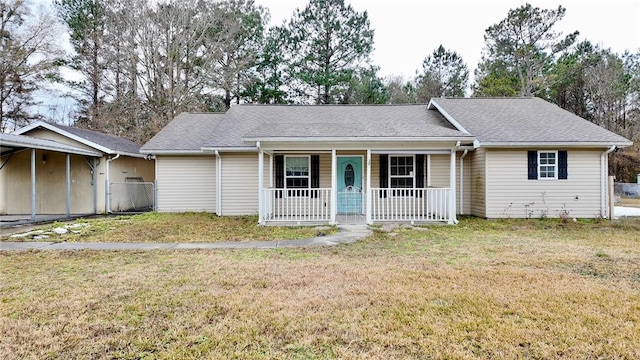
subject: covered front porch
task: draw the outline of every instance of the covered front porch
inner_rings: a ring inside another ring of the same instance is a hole
[[[456,178],[456,164],[462,162],[460,143],[440,144],[422,150],[393,148],[341,149],[301,150],[285,149],[281,146],[262,146],[258,141],[259,207],[259,220],[262,225],[285,224],[347,224],[362,223],[371,224],[391,222],[456,224]]]

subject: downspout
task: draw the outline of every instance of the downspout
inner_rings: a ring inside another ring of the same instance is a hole
[[[608,155],[616,149],[616,145],[612,145],[612,146],[601,154],[601,208],[600,212],[603,218],[607,218],[607,191],[608,169]]]
[[[460,202],[459,206],[460,210],[460,214],[464,214],[464,204],[463,200],[464,192],[464,180],[463,176],[464,172],[464,165],[463,160],[466,156],[468,153],[468,149],[465,149],[460,159],[460,184],[459,188],[460,196]]]
[[[110,180],[110,162],[116,160],[120,157],[120,154],[116,154],[116,156],[112,158],[108,158],[106,161],[105,166],[105,172],[106,176],[105,181],[105,191],[106,195],[105,204],[105,213],[110,213]]]
[[[222,166],[222,159],[220,154],[218,150],[215,151],[216,159],[216,200],[217,198],[216,210],[218,216],[222,216],[222,180],[221,176]]]

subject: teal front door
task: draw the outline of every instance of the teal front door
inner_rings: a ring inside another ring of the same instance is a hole
[[[363,201],[363,181],[362,177],[363,167],[363,158],[358,156],[339,156],[337,159],[337,209],[338,214],[363,214],[363,209],[362,205]]]

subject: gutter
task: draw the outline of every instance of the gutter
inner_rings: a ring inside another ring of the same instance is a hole
[[[221,176],[222,168],[222,158],[218,150],[215,150],[216,162],[216,203],[217,201],[216,207],[216,211],[218,216],[222,216],[222,180]]]
[[[118,153],[115,157],[107,159],[105,165],[106,169],[105,170],[106,175],[105,182],[105,192],[106,196],[105,205],[105,213],[111,213],[110,208],[110,194],[111,196],[110,189],[110,162],[116,160],[121,156]]]
[[[616,149],[616,145],[612,145],[612,146],[601,154],[601,207],[600,211],[603,218],[607,215],[611,219],[613,219],[613,214],[607,214],[608,207],[607,206],[608,200],[611,201],[611,199],[607,199],[608,167],[608,155]]]
[[[202,152],[216,152],[220,151],[231,152],[257,152],[258,149],[255,147],[216,147],[204,146],[200,148]]]
[[[612,146],[610,142],[606,143],[602,142],[481,142],[477,145],[484,147],[499,148],[523,148],[534,147],[539,149],[560,147],[565,148],[599,148]],[[621,142],[613,146],[622,147],[631,146],[633,142]]]
[[[400,142],[444,142],[457,141],[461,139],[465,141],[471,141],[474,137],[465,133],[465,135],[456,136],[426,137],[364,137],[355,136],[341,137],[316,137],[312,136],[300,137],[247,137],[243,138],[243,141],[248,142],[260,141],[269,142],[303,142],[324,143],[328,142],[337,143],[349,143],[368,142],[377,143]],[[205,146],[202,150],[208,150]]]

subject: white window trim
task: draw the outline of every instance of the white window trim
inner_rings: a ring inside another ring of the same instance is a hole
[[[311,155],[284,155],[284,189],[293,191],[298,190],[303,190],[311,188]],[[287,176],[287,158],[307,158],[308,170],[308,176]],[[294,188],[289,188],[287,180],[290,178],[307,178],[307,187],[305,188],[298,187]],[[293,195],[289,194],[289,191],[285,191],[285,197],[300,197],[304,195]]]
[[[403,154],[398,154],[396,155],[389,155],[388,162],[388,188],[391,189],[389,196],[392,197],[413,197],[414,191],[406,191],[409,190],[415,190],[416,183],[415,179],[416,165],[415,155]],[[392,169],[391,158],[397,158],[401,157],[405,158],[410,157],[412,158],[412,166],[413,168],[410,173],[410,176],[404,175],[391,175],[391,167]],[[412,178],[413,188],[398,188],[392,187],[392,178]],[[394,189],[406,190],[404,191],[396,191],[399,193],[406,193],[403,195],[397,195]]]
[[[558,178],[559,164],[558,151],[556,150],[538,150],[537,153],[537,175],[538,180],[557,180]],[[553,153],[555,157],[554,172],[554,177],[542,177],[541,174],[542,174],[541,167],[544,166],[551,166],[549,165],[542,165],[541,162],[541,156],[539,156],[543,153]]]

